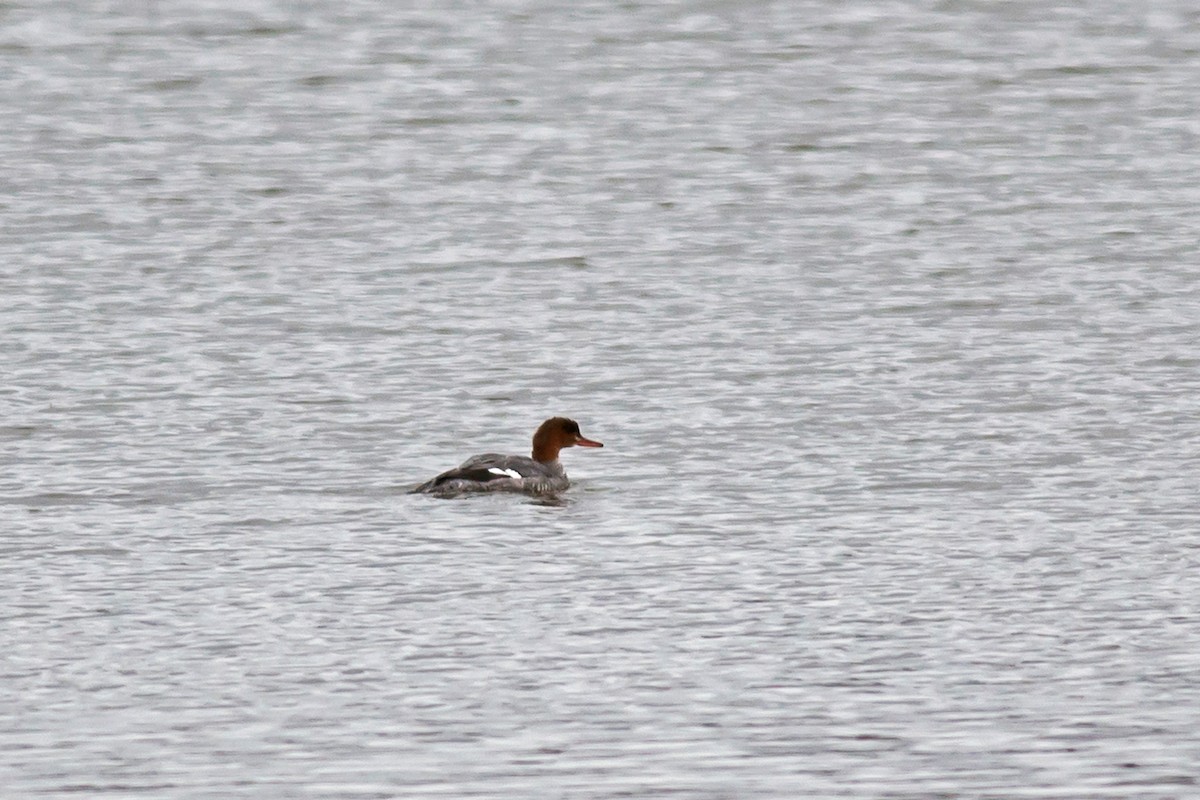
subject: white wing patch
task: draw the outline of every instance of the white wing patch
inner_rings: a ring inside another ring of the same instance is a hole
[[[511,478],[518,479],[522,477],[520,473],[512,469],[504,469],[496,467],[488,468],[488,472],[498,475],[503,475]]]

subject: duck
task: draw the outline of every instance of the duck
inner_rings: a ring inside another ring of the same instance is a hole
[[[444,472],[412,489],[410,493],[452,497],[472,493],[495,492],[511,492],[535,495],[555,494],[569,488],[570,482],[559,460],[560,450],[571,447],[603,448],[603,443],[583,437],[579,424],[575,420],[556,416],[545,420],[537,429],[533,436],[531,457],[487,453],[473,456],[456,468]]]

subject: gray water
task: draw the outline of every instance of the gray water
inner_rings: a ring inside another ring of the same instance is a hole
[[[0,4],[0,508],[0,782],[4,798],[1172,798],[1200,796],[1200,351],[1200,16],[1191,3],[780,2],[724,3],[53,2]],[[551,414],[570,415],[607,448],[563,453],[575,485],[558,505],[507,495],[444,502],[405,490],[479,451],[525,452],[534,426]]]

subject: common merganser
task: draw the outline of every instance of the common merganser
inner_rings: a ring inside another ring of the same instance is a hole
[[[568,489],[570,482],[558,459],[560,450],[567,447],[603,447],[603,443],[582,437],[577,421],[562,417],[553,417],[542,423],[533,436],[532,457],[512,456],[490,453],[474,456],[456,468],[445,472],[413,489],[411,493],[422,493],[450,496],[471,492],[507,491],[534,494],[550,494]]]

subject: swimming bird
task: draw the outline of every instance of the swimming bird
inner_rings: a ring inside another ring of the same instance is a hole
[[[552,417],[541,424],[533,436],[532,445],[532,457],[516,456],[489,453],[473,456],[457,468],[446,471],[413,489],[411,493],[423,493],[449,497],[472,492],[516,492],[530,494],[552,494],[566,489],[571,485],[559,460],[559,453],[564,448],[575,446],[596,448],[603,447],[603,443],[583,437],[577,421],[563,417]]]

